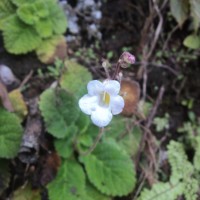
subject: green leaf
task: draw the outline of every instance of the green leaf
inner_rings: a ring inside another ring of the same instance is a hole
[[[7,111],[1,108],[0,109],[0,157],[3,158],[12,158],[16,156],[18,152],[21,141],[22,134],[22,130],[18,117],[14,114]]]
[[[119,146],[127,152],[131,157],[136,155],[140,146],[140,142],[142,137],[142,133],[140,128],[135,126],[131,132],[129,132],[121,138],[118,140]]]
[[[34,7],[37,15],[38,16],[41,18],[46,18],[47,17],[48,19],[49,15],[48,6],[45,4],[47,3],[42,0],[38,0],[34,3]]]
[[[116,140],[121,148],[125,150],[130,156],[134,156],[137,152],[139,147],[142,134],[140,128],[136,126],[132,127],[131,128],[131,123],[132,123],[129,119],[119,116],[115,116],[108,127],[105,131],[105,138],[112,138]]]
[[[92,200],[111,200],[111,197],[109,197],[101,193],[93,186],[88,182],[86,185],[86,193],[88,197]]]
[[[197,31],[199,27],[200,23],[200,1],[198,0],[190,0],[190,12],[193,18],[194,23],[194,27],[195,31]]]
[[[195,34],[193,34],[188,36],[184,39],[183,44],[187,47],[193,49],[199,49],[200,47],[200,36]]]
[[[56,200],[60,199],[79,200],[83,200],[82,195],[86,194],[85,193],[85,176],[84,172],[82,168],[78,163],[71,161],[65,161],[62,165],[58,172],[57,176],[47,187],[49,196],[49,200]]]
[[[23,4],[28,3],[32,3],[36,1],[37,0],[11,0],[11,2],[17,6],[21,6]]]
[[[10,181],[10,177],[11,175],[9,169],[10,171],[9,166],[9,162],[6,160],[1,159],[0,162],[0,187],[1,185],[0,190],[0,195],[1,195],[3,191],[7,188],[8,188]]]
[[[69,136],[66,138],[60,139],[56,139],[54,142],[54,143],[56,150],[60,156],[64,158],[68,158],[73,154],[74,146],[74,141],[76,134],[75,134],[77,131],[77,127],[75,127],[75,130],[71,132]]]
[[[64,90],[62,89],[52,90],[54,89],[49,89],[42,93],[40,100],[39,106],[41,111],[44,118],[45,124],[48,131],[51,134],[57,138],[62,138],[66,137],[71,133],[76,131],[75,125],[75,121],[76,121],[79,115],[79,110],[75,100],[73,96]]]
[[[37,32],[42,38],[46,38],[51,36],[53,32],[52,24],[50,20],[47,18],[43,19],[41,19],[36,22],[35,27],[35,28]]]
[[[22,187],[16,190],[13,195],[12,200],[41,200],[41,198],[40,191],[38,190],[33,190],[29,184],[25,187]]]
[[[21,5],[17,11],[17,14],[20,19],[25,23],[29,25],[32,25],[36,23],[39,19],[39,18],[36,13],[36,11],[34,5],[35,4],[23,4],[22,7]]]
[[[85,132],[88,128],[90,124],[90,117],[87,115],[86,115],[82,112],[81,111],[78,119],[76,122],[77,127],[78,125],[79,130],[79,134],[81,134]]]
[[[178,23],[180,27],[181,25],[182,27],[182,25],[188,17],[189,15],[189,1],[187,0],[170,0],[170,7],[172,14]]]
[[[91,74],[89,72],[86,68],[79,64],[73,61],[69,60],[68,59],[65,63],[67,69],[63,74],[60,81],[61,87],[72,93],[78,98],[85,94],[87,91],[87,84],[92,78]]]
[[[121,136],[119,135],[121,135],[126,131],[126,127],[127,119],[121,116],[117,116],[113,117],[113,118],[109,126],[107,127],[105,133],[106,131],[106,137],[117,138]]]
[[[3,34],[4,42],[5,46],[8,51],[9,52],[15,54],[20,54],[29,52],[35,49],[41,43],[41,39],[40,37],[34,29],[34,28],[21,22],[16,15],[13,16],[7,19],[3,29]]]
[[[66,42],[64,37],[62,36],[53,36],[53,37],[43,40],[40,45],[36,50],[36,53],[41,62],[46,63],[51,63],[54,59],[56,55],[57,57],[56,52],[57,48],[59,45],[62,46],[66,45]]]
[[[89,147],[93,145],[93,142],[94,140],[97,136],[99,132],[99,128],[91,123],[90,123],[86,131],[78,135],[77,142],[77,147],[79,151],[86,151],[88,148]]]
[[[9,17],[14,13],[15,13],[15,9],[11,2],[7,0],[1,0],[0,3],[0,30],[2,30],[4,25],[5,20]]]
[[[47,4],[49,12],[49,19],[51,20],[53,27],[53,31],[54,33],[60,35],[58,34],[62,34],[66,31],[67,27],[67,21],[66,16],[64,12],[60,6],[56,3],[54,3],[51,1],[50,0]]]
[[[105,142],[99,144],[93,152],[89,155],[79,158],[85,166],[88,177],[91,183],[99,190],[103,193],[113,196],[119,196],[126,195],[131,192],[134,188],[136,181],[134,168],[133,163],[129,156],[124,152],[114,143],[109,142]]]

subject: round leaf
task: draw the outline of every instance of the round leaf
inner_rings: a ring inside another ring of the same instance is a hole
[[[136,181],[134,168],[133,163],[129,156],[120,149],[115,143],[108,142],[106,143],[102,143],[98,145],[94,151],[90,155],[79,158],[85,166],[87,174],[91,183],[99,190],[103,193],[113,196],[119,196],[126,195],[132,191],[135,185]]]
[[[57,90],[49,89],[48,88],[41,96],[39,106],[41,111],[44,118],[45,124],[47,129],[49,133],[58,138],[62,138],[66,137],[72,132],[76,131],[75,126],[74,124],[77,119],[79,115],[79,110],[76,102],[73,96],[64,90],[62,89]]]
[[[33,50],[41,43],[41,39],[33,27],[26,24],[19,20],[17,16],[15,15],[7,19],[3,28],[3,33],[4,43],[7,50],[11,53],[16,54],[20,54],[29,52]]]

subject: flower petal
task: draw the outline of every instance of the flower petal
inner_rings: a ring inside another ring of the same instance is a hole
[[[87,94],[88,95],[84,95],[79,101],[79,106],[82,111],[83,112],[88,115],[91,115],[92,111],[95,111],[98,103],[98,97],[96,96],[91,96]]]
[[[99,127],[104,127],[108,125],[112,119],[112,114],[108,108],[105,108],[98,106],[96,110],[92,112],[91,119],[94,124]]]
[[[104,88],[105,91],[111,95],[117,95],[119,93],[120,89],[120,83],[118,81],[114,80],[108,80],[103,82]]]
[[[93,95],[91,96],[96,95],[97,95],[102,92],[103,92],[104,87],[103,84],[102,82],[101,84],[101,82],[97,80],[92,80],[94,81],[90,81],[87,86],[88,94]]]
[[[111,96],[111,101],[110,103],[111,111],[113,115],[117,115],[117,114],[121,113],[124,107],[124,100],[121,96],[117,95],[118,96]]]

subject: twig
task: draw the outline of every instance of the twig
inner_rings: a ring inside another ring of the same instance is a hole
[[[27,76],[26,76],[22,82],[19,87],[21,89],[29,80],[32,76],[33,74],[33,70],[31,70]]]
[[[163,68],[168,70],[173,74],[176,76],[180,75],[179,74],[179,72],[178,72],[169,66],[164,64],[158,64],[153,62],[149,62],[141,61],[143,62],[137,62],[134,64],[138,65],[138,64],[142,65],[140,64],[144,65],[142,64],[151,65],[159,68]]]
[[[152,53],[154,50],[157,43],[157,41],[161,32],[162,27],[163,23],[163,18],[161,14],[160,10],[156,2],[156,0],[152,0],[153,2],[154,8],[157,13],[157,14],[159,18],[159,22],[155,32],[152,44],[150,48],[149,52],[146,57],[148,59],[151,57]]]
[[[152,109],[147,119],[147,121],[145,125],[146,126],[140,126],[144,129],[144,133],[142,139],[140,143],[140,148],[136,157],[136,161],[135,162],[137,167],[138,164],[138,160],[139,162],[140,155],[144,147],[144,144],[146,140],[147,135],[151,136],[152,134],[150,130],[149,129],[153,121],[153,119],[156,113],[161,101],[162,101],[162,98],[165,90],[164,86],[160,86],[162,87],[160,88],[159,93],[153,108]],[[153,153],[151,152],[150,152],[151,154]]]
[[[135,194],[132,200],[136,200],[139,194],[143,187],[145,180],[145,176],[142,176],[142,179],[140,185],[139,185]]]
[[[162,50],[164,51],[166,48],[168,44],[170,39],[171,39],[172,35],[179,27],[179,25],[176,25],[169,34],[163,46]]]
[[[153,108],[150,113],[148,119],[147,123],[146,124],[146,128],[149,128],[151,125],[154,117],[160,104],[162,100],[163,95],[165,90],[165,87],[164,86],[160,86],[162,87],[160,88],[159,93]]]

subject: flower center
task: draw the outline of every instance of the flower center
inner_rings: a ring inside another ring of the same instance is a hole
[[[103,92],[101,99],[102,104],[108,106],[110,103],[110,96],[107,92]]]

